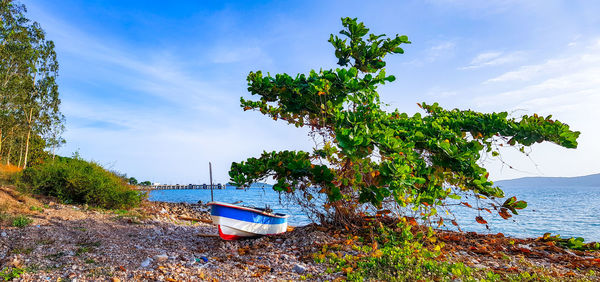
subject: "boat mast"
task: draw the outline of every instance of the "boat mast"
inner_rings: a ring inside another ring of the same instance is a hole
[[[209,162],[209,171],[210,179],[211,195],[211,202],[215,201],[214,200],[213,193],[213,188],[212,173],[212,169],[211,162]]]

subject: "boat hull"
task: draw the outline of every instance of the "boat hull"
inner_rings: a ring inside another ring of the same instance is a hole
[[[230,240],[268,235],[279,234],[287,231],[287,221],[288,215],[267,213],[263,211],[251,208],[243,207],[224,203],[214,202],[209,204],[211,207],[211,217],[214,224],[218,225],[220,237],[226,240]]]

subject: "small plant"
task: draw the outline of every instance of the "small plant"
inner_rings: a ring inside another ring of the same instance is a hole
[[[33,250],[33,248],[15,248],[10,251],[11,254],[23,254],[27,255],[31,253]]]
[[[24,269],[15,267],[13,268],[3,268],[1,272],[0,270],[0,278],[1,278],[6,281],[9,281],[20,277],[25,271]]]
[[[18,227],[20,228],[25,227],[31,224],[33,221],[32,219],[28,217],[23,215],[21,215],[14,217],[12,220],[12,226],[14,227]]]
[[[585,251],[595,251],[600,250],[600,243],[596,242],[584,243],[584,238],[580,237],[565,238],[561,238],[558,234],[553,236],[549,233],[545,233],[542,237],[539,238],[540,240],[548,242],[552,242],[562,247],[576,250]]]
[[[92,249],[89,247],[81,247],[77,249],[75,253],[76,256],[80,256],[81,254],[89,252]]]
[[[44,211],[44,209],[40,207],[35,206],[31,206],[30,209],[31,211],[42,212]]]
[[[62,252],[58,252],[53,254],[46,255],[45,258],[53,260],[57,259],[66,255],[65,253],[61,251]]]

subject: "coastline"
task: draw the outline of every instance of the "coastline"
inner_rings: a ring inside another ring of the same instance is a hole
[[[116,211],[91,209],[84,206],[59,204],[50,199],[37,197],[33,199],[15,199],[15,205],[21,204],[33,223],[25,228],[3,227],[0,233],[0,269],[7,267],[18,267],[26,270],[20,277],[21,281],[55,280],[59,278],[81,281],[192,281],[196,280],[213,281],[300,280],[332,280],[345,278],[345,273],[328,271],[329,264],[315,262],[313,255],[325,246],[340,246],[338,255],[353,254],[353,249],[343,244],[349,234],[339,230],[329,229],[314,224],[298,228],[281,235],[236,241],[226,241],[214,236],[218,231],[211,224],[180,219],[187,218],[210,219],[205,205],[195,204],[156,202],[145,201],[141,207],[128,211]],[[452,262],[461,262],[472,268],[489,270],[499,273],[533,272],[560,279],[587,280],[600,279],[594,272],[600,272],[600,252],[584,252],[561,248],[538,239],[525,239],[505,237],[501,235],[484,235],[471,232],[463,233],[443,231],[436,236],[445,244],[443,259]],[[42,211],[29,210],[29,205],[39,205],[44,207]],[[4,186],[0,193],[8,191]]]

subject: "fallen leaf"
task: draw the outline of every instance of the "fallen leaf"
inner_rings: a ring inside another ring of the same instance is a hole
[[[478,223],[483,224],[487,224],[487,222],[483,217],[479,216],[478,216],[475,218]]]

